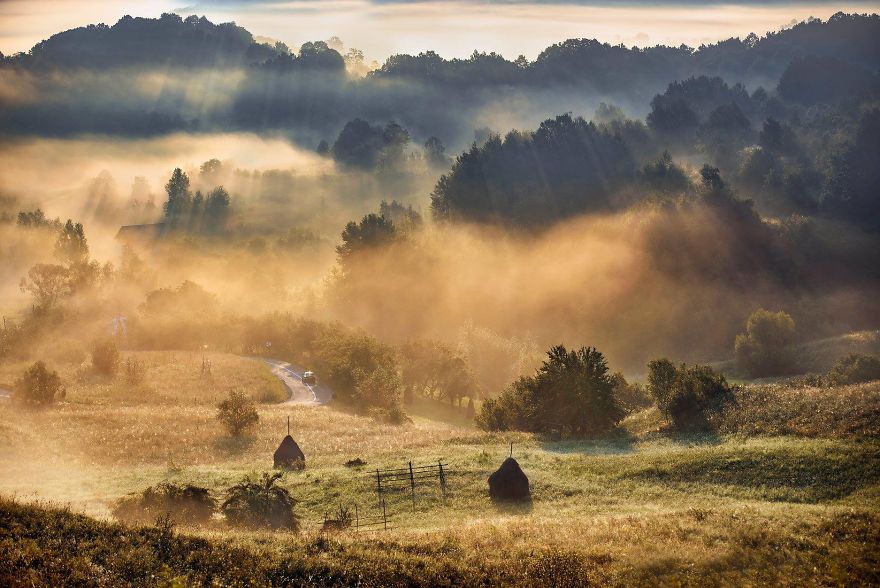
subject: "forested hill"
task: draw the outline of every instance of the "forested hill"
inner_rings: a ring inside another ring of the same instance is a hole
[[[232,23],[214,24],[203,17],[191,16],[185,19],[175,14],[166,14],[157,19],[125,16],[112,26],[95,24],[58,33],[35,45],[28,53],[11,56],[6,61],[28,67],[95,68],[128,66],[168,65],[210,67],[262,63],[278,55],[281,51],[267,45],[256,43],[252,34],[247,30]]]
[[[390,57],[375,75],[386,78],[403,78],[464,86],[474,84],[524,84],[539,85],[564,83],[589,86],[600,91],[613,91],[650,82],[665,84],[672,80],[710,73],[732,80],[766,79],[775,81],[793,60],[809,56],[832,58],[854,64],[876,73],[880,65],[880,16],[837,13],[827,21],[813,19],[762,37],[752,34],[743,39],[734,38],[694,49],[683,45],[677,48],[664,46],[631,49],[590,39],[570,39],[547,48],[531,64],[523,58],[510,61],[497,54],[475,53],[468,59],[445,59],[430,51],[415,56],[397,55]]]
[[[348,122],[360,118],[371,124],[398,123],[420,142],[435,136],[456,149],[468,147],[478,131],[497,125],[495,114],[504,111],[504,126],[533,129],[536,122],[566,111],[586,117],[602,102],[617,104],[628,115],[640,118],[659,109],[666,121],[691,127],[699,122],[671,94],[652,104],[652,99],[674,82],[704,76],[721,79],[741,95],[757,93],[763,113],[779,115],[771,108],[776,97],[806,105],[874,94],[880,85],[880,16],[837,13],[827,21],[813,19],[762,37],[751,35],[697,48],[679,47],[628,48],[586,39],[571,39],[547,48],[533,62],[476,52],[468,59],[445,59],[433,52],[390,56],[380,68],[363,77],[346,75],[353,56],[344,57],[324,41],[306,42],[294,52],[280,41],[273,46],[257,43],[250,32],[232,23],[214,24],[203,17],[166,14],[157,19],[124,17],[113,25],[92,25],[56,34],[24,53],[0,58],[0,70],[6,85],[19,91],[0,94],[0,135],[63,136],[92,133],[120,136],[159,135],[174,132],[243,130],[284,134],[309,148],[336,137]],[[704,86],[713,102],[719,83],[690,85],[694,91]],[[746,96],[733,100],[750,117],[754,110]],[[698,108],[704,100],[692,93],[688,101]]]
[[[660,46],[631,49],[590,39],[569,39],[544,49],[533,63],[522,57],[512,61],[496,54],[474,52],[469,59],[445,59],[433,51],[412,55],[392,55],[373,76],[379,78],[404,79],[458,86],[504,84],[521,85],[566,84],[587,85],[598,90],[612,91],[649,82],[664,84],[694,75],[713,74],[737,81],[749,78],[777,79],[792,61],[809,56],[838,59],[875,72],[880,64],[880,16],[837,13],[827,21],[813,19],[761,37],[753,33],[743,39],[734,38],[697,48]],[[6,57],[6,63],[34,67],[58,66],[80,68],[151,65],[197,66],[202,67],[283,63],[290,52],[282,43],[275,46],[256,43],[251,32],[233,23],[213,24],[204,17],[164,14],[158,19],[123,17],[115,25],[95,24],[58,33],[34,46],[29,52]],[[322,42],[304,44],[305,53],[329,53],[316,65],[332,71],[341,71],[342,57]]]

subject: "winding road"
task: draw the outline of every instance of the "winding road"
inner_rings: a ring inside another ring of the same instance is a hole
[[[284,404],[317,404],[321,405],[329,403],[333,395],[331,390],[319,383],[315,385],[310,385],[303,382],[302,377],[304,370],[280,360],[259,358],[269,366],[272,373],[281,380],[290,392],[290,396]]]

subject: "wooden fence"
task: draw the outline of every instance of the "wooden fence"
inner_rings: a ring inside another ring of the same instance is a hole
[[[417,499],[418,495],[427,496],[431,488],[438,488],[441,499],[445,501],[447,497],[447,477],[449,473],[448,465],[439,460],[436,464],[422,465],[414,465],[409,461],[405,468],[375,469],[375,474],[367,474],[367,479],[372,485],[378,499],[376,510],[370,509],[374,514],[368,514],[366,510],[356,503],[353,507],[345,508],[341,505],[335,518],[331,518],[329,514],[325,513],[322,531],[333,532],[349,529],[359,532],[386,531],[398,528],[401,523],[400,513],[395,514],[391,513],[386,498],[392,495],[406,496],[412,507],[412,512],[416,512]]]
[[[441,459],[436,464],[413,466],[412,462],[408,463],[407,467],[387,469],[377,469],[375,473],[375,486],[380,508],[385,509],[385,494],[402,493],[410,493],[413,513],[416,509],[417,491],[417,485],[424,486],[437,480],[442,498],[445,500],[447,491],[448,464],[444,464]]]
[[[394,519],[388,515],[383,501],[381,514],[370,516],[362,516],[356,504],[355,507],[355,522],[354,527],[356,532],[369,531],[386,531],[394,528]]]
[[[353,513],[348,509],[340,507],[335,519],[325,513],[323,524],[321,528],[321,532],[336,532],[350,530],[357,532],[385,531],[394,529],[395,520],[387,511],[383,503],[380,511],[374,515],[366,515],[356,503],[353,508]]]

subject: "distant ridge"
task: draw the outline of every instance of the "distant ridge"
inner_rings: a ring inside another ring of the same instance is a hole
[[[125,16],[113,25],[94,24],[58,33],[34,46],[29,53],[18,57],[19,62],[29,66],[86,67],[101,67],[151,65],[211,67],[260,63],[278,55],[279,51],[267,45],[257,43],[249,31],[232,23],[215,24],[204,17],[190,16],[184,19],[177,15],[167,13],[156,19]]]

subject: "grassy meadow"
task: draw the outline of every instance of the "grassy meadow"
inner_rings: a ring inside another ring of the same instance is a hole
[[[121,375],[108,382],[73,364],[59,370],[67,386],[66,400],[49,408],[31,410],[0,404],[0,490],[7,497],[0,507],[0,553],[22,569],[35,567],[27,559],[52,553],[70,566],[99,566],[109,584],[137,582],[138,575],[159,569],[165,581],[233,583],[290,582],[451,585],[496,582],[519,585],[780,583],[817,585],[880,582],[880,442],[877,437],[880,382],[830,389],[755,386],[739,391],[735,407],[725,413],[715,436],[668,435],[661,415],[653,408],[629,416],[613,439],[590,441],[548,441],[530,434],[489,434],[470,427],[447,406],[433,411],[428,403],[415,407],[410,425],[388,425],[329,406],[282,405],[287,392],[259,360],[209,352],[211,375],[202,374],[202,354],[183,352],[127,352],[147,366],[143,383],[127,384]],[[152,549],[162,538],[153,527],[129,533],[112,521],[112,506],[119,498],[165,480],[206,486],[221,498],[224,489],[244,476],[270,470],[273,452],[286,432],[286,416],[291,417],[293,435],[307,456],[306,470],[287,473],[282,483],[298,501],[301,534],[230,530],[219,518],[203,528],[180,527],[171,551]],[[390,531],[321,535],[324,514],[357,504],[361,516],[377,515],[374,469],[437,463],[449,463],[448,494],[443,501],[437,482],[417,484],[416,513],[406,491],[387,497]],[[488,499],[486,479],[508,454],[509,444],[531,483],[533,502],[529,507],[497,507]],[[257,400],[260,422],[251,436],[232,441],[215,418],[217,402],[232,388],[244,388]],[[90,546],[85,555],[45,543],[39,532],[55,524]],[[122,532],[139,562],[111,561],[101,555],[108,538]],[[191,563],[203,546],[207,559],[231,555],[254,564],[240,567]],[[0,382],[11,382],[25,364],[0,367]],[[51,583],[51,566],[35,570],[41,581]],[[26,505],[35,502],[64,510],[47,512]],[[344,462],[359,458],[367,464],[349,469]],[[28,574],[13,575],[26,586]],[[99,521],[72,515],[82,512]]]

